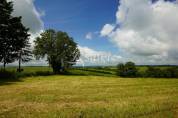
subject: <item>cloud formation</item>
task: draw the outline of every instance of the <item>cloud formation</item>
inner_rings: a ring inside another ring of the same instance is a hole
[[[114,25],[109,24],[105,24],[107,25],[104,25],[103,29],[102,29],[100,34],[102,35],[100,36],[106,36],[110,34],[113,30],[114,29]]]
[[[8,1],[13,1],[14,7],[13,17],[14,16],[22,16],[22,21],[25,26],[29,28],[30,28],[30,33],[35,34],[36,34],[42,30],[43,30],[44,26],[42,19],[41,21],[41,16],[45,13],[41,12],[41,13],[37,11],[36,7],[34,5],[34,0],[10,0]]]
[[[178,47],[174,44],[178,44],[178,16],[177,12],[178,10],[178,6],[177,1],[172,2],[161,0],[155,1],[157,2],[152,3],[151,0],[120,0],[120,4],[118,8],[118,10],[116,14],[116,21],[115,25],[111,24],[106,24],[101,31],[101,36],[105,36],[109,38],[109,40],[115,44],[118,48],[123,50],[126,53],[130,54],[130,58],[134,58],[135,60],[135,55],[137,58],[141,57],[150,61],[152,60],[152,63],[162,62],[162,64],[176,64],[177,60],[178,60],[178,56],[174,56],[178,54]]]
[[[92,49],[88,47],[78,46],[81,54],[80,60],[78,61],[78,65],[84,65],[86,66],[91,65],[89,66],[94,65],[115,65],[120,62],[121,62],[122,58],[120,55],[115,55],[110,52],[103,51],[99,51]]]

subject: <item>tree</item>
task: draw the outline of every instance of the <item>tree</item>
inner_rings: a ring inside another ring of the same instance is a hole
[[[3,62],[4,64],[4,69],[5,67],[6,61],[8,61],[5,56],[6,50],[5,45],[7,45],[9,27],[7,26],[9,26],[9,22],[11,13],[13,10],[12,6],[12,2],[8,2],[5,0],[1,0],[0,3],[0,15],[1,13],[0,18],[0,49],[1,47],[0,52],[0,62]]]
[[[41,34],[41,37],[37,37],[35,41],[34,40],[35,44],[34,49],[34,53],[37,59],[44,58],[46,55],[48,63],[52,66],[53,70],[54,73],[58,73],[62,72],[66,69],[69,68],[76,63],[76,62],[79,58],[80,57],[80,53],[76,43],[73,40],[73,38],[69,37],[67,33],[60,31],[56,32],[55,30],[49,29],[51,30],[47,30]]]
[[[137,69],[136,68],[135,63],[131,62],[127,62],[125,65],[126,75],[129,77],[135,77],[137,73]]]
[[[132,62],[128,62],[125,64],[121,64],[123,63],[118,64],[117,69],[118,67],[118,75],[124,77],[136,77],[137,75],[137,69],[135,65],[136,64]]]
[[[30,43],[26,42],[25,47],[26,48],[21,48],[23,49],[19,50],[18,55],[18,60],[19,64],[18,71],[19,72],[23,71],[21,69],[21,63],[25,62],[23,63],[28,62],[33,59],[31,59],[32,55],[32,52],[30,48],[30,46],[31,48]]]
[[[178,69],[175,67],[159,68],[161,67],[153,67],[149,66],[145,72],[146,73],[146,77],[163,78],[161,77],[166,78],[174,78],[178,77]]]
[[[31,46],[31,44],[29,42],[29,38],[30,34],[28,34],[29,29],[24,27],[22,23],[21,22],[21,17],[17,17],[13,18],[13,20],[11,24],[12,24],[12,29],[15,29],[11,31],[14,31],[11,34],[14,39],[13,40],[15,55],[14,59],[17,60],[18,60],[19,64],[18,72],[21,72],[21,62],[26,62],[30,61],[32,56],[32,52],[30,48]]]
[[[21,22],[21,17],[14,17],[11,15],[13,11],[13,6],[12,2],[8,2],[5,0],[1,0],[0,3],[0,39],[0,63],[1,61],[4,65],[4,71],[5,69],[6,64],[11,63],[18,59],[19,57],[19,53],[24,47],[25,49],[29,41],[28,37],[31,36],[28,34],[28,30],[30,29],[25,28]]]
[[[125,65],[123,63],[119,63],[117,66],[118,72],[116,73],[120,76],[124,76],[125,74]]]

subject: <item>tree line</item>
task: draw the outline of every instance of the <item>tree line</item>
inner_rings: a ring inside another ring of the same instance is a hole
[[[29,31],[30,29],[25,27],[22,22],[22,18],[21,16],[17,17],[12,16],[13,8],[13,3],[11,2],[7,2],[7,0],[1,0],[0,3],[0,62],[3,63],[4,70],[5,72],[6,65],[13,62],[17,61],[19,62],[19,66],[17,70],[18,72],[22,71],[21,67],[21,63],[30,61],[33,57],[33,55],[37,59],[44,58],[46,57],[49,64],[53,69],[54,73],[58,73],[61,72],[75,64],[78,59],[79,59],[80,55],[80,53],[76,43],[74,42],[73,38],[69,36],[66,32],[52,30],[52,29],[44,31],[41,35],[42,36],[37,37],[34,42],[35,44],[33,50],[29,41],[30,37]]]
[[[121,63],[117,65],[117,75],[123,77],[144,77],[149,78],[147,77],[160,78],[178,78],[178,67],[163,67],[165,68],[161,67],[147,66],[146,65],[146,69],[142,71],[138,70],[142,67],[137,67],[134,62],[129,62],[125,63]]]

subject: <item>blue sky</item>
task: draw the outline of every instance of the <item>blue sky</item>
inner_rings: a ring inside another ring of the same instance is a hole
[[[38,35],[43,31],[50,28],[67,32],[78,44],[81,54],[81,60],[89,59],[90,62],[85,62],[89,65],[115,65],[121,62],[132,61],[136,62],[136,64],[172,64],[177,65],[178,59],[178,48],[176,44],[178,43],[178,34],[177,36],[178,28],[178,13],[177,15],[178,7],[178,0],[51,0],[53,1],[45,0],[12,0],[14,3],[14,9],[13,16],[22,16],[22,22],[26,27],[30,28],[30,35],[31,33],[30,41],[33,42]],[[44,65],[46,64],[45,60],[38,61],[34,60],[29,63],[29,65]],[[88,33],[88,39],[86,37]]]
[[[45,27],[45,29],[52,28],[56,29],[57,30],[61,30],[69,33],[70,37],[71,35],[77,43],[82,46],[86,46],[96,50],[109,51],[114,53],[118,53],[118,48],[117,48],[105,38],[99,36],[99,33],[103,26],[107,23],[115,22],[116,16],[115,14],[117,10],[118,6],[118,1],[116,0],[64,0],[52,0],[54,1],[35,0],[35,6],[36,4],[38,10],[43,10],[45,11],[45,15],[42,19],[44,23]],[[90,32],[94,34],[93,39],[91,40],[86,39],[86,34]]]

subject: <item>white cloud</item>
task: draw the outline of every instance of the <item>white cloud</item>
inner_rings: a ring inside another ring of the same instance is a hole
[[[166,2],[163,0],[159,0],[157,3],[156,1],[153,5],[150,1],[152,0],[120,0],[120,5],[116,14],[116,21],[115,25],[106,24],[101,31],[101,35],[103,36],[107,36],[110,40],[112,42],[120,49],[122,49],[126,53],[130,54],[130,58],[134,59],[139,58],[143,58],[148,61],[153,59],[155,64],[160,62],[168,64],[176,64],[178,57],[173,55],[178,55],[178,47],[174,44],[178,44],[178,13],[177,15],[178,8],[178,4],[174,2]],[[109,26],[112,28],[105,28]]]
[[[92,49],[88,47],[86,47],[78,46],[81,54],[80,61],[79,59],[78,65],[82,65],[80,64],[85,65],[115,65],[123,59],[121,56],[112,54],[113,53],[103,51],[99,51]]]
[[[9,0],[7,1],[12,1],[13,3],[14,12],[13,10],[13,16],[22,16],[22,23],[28,28],[30,28],[30,32],[29,32],[31,35],[30,40],[31,38],[30,42],[33,42],[34,38],[40,34],[44,29],[44,24],[42,20],[41,21],[41,17],[45,15],[45,12],[42,10],[38,11],[34,4],[34,0]]]
[[[85,38],[89,40],[91,40],[93,38],[93,34],[90,32],[86,34]]]
[[[14,10],[13,15],[16,16],[22,16],[22,21],[25,26],[29,28],[30,28],[30,32],[34,34],[35,33],[39,32],[39,31],[43,30],[44,26],[42,25],[44,25],[42,20],[41,19],[41,15],[43,15],[45,14],[43,12],[40,13],[43,13],[43,14],[41,14],[39,13],[34,5],[34,0],[12,0],[14,5]]]
[[[101,36],[107,36],[108,35],[113,31],[114,27],[114,26],[110,24],[106,24],[103,28],[101,32],[100,31]]]

